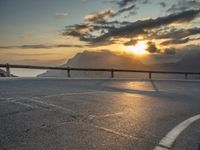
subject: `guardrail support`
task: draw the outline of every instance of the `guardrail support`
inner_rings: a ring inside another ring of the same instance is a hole
[[[152,74],[153,73],[149,72],[149,79],[152,79]]]
[[[115,70],[111,69],[111,78],[114,78],[114,71]]]
[[[188,75],[189,74],[185,73],[185,79],[188,79]]]
[[[6,64],[6,72],[8,77],[12,76],[10,74],[10,68],[9,64]]]
[[[67,75],[69,79],[71,77],[70,72],[70,68],[67,69]]]

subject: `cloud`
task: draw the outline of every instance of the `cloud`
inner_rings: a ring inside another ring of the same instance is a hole
[[[120,6],[118,7],[124,7],[131,2],[135,2],[137,0],[121,0],[116,3]]]
[[[78,24],[67,26],[66,27],[65,31],[61,34],[64,36],[70,36],[79,38],[82,41],[88,41],[88,39],[93,38],[94,38],[92,34],[92,32],[97,32],[95,33],[100,32],[98,33],[103,34],[108,30],[112,30],[114,25],[119,23],[117,22],[103,22],[105,23],[97,24]]]
[[[160,4],[159,2],[160,6],[162,6],[164,8],[167,6],[165,2],[160,2]]]
[[[184,29],[183,28],[181,29],[173,28],[169,28],[163,31],[161,29],[158,33],[158,31],[154,31],[153,36],[152,34],[152,38],[159,39],[165,39],[165,41],[161,43],[161,45],[165,45],[166,47],[166,45],[177,44],[185,44],[192,41],[199,40],[200,40],[200,38],[194,38],[193,36],[199,35],[200,33],[200,28],[196,27],[192,28]]]
[[[121,1],[116,1],[116,4],[121,8],[126,6],[131,3],[131,4],[139,2],[139,3],[144,4],[148,3],[149,0],[119,0]]]
[[[133,5],[130,5],[120,9],[118,11],[111,16],[116,16],[121,14],[125,12],[127,12],[133,9],[137,10],[136,9],[136,7],[133,3]]]
[[[122,14],[123,13],[128,12],[134,9],[136,10],[136,6],[133,4],[131,5],[126,6],[122,8],[121,8],[115,12],[114,11],[110,9],[106,9],[99,12],[95,12],[87,15],[84,17],[84,21],[86,24],[89,23],[97,23],[97,24],[106,22],[110,17],[115,17]]]
[[[146,49],[146,51],[148,51],[150,53],[160,53],[160,49],[157,48],[156,44],[150,41],[146,44],[148,45]]]
[[[160,44],[165,45],[178,44],[184,44],[188,42],[189,42],[190,39],[188,38],[184,39],[174,39],[165,41]]]
[[[59,18],[64,17],[65,17],[69,15],[69,13],[65,12],[59,12],[55,13],[56,17],[61,17]]]
[[[53,46],[56,48],[60,48],[71,47],[82,48],[88,46],[86,45],[76,45],[64,44],[61,44]]]
[[[134,39],[133,39],[129,40],[129,41],[124,43],[125,46],[131,46],[129,45],[133,46],[137,44],[138,40]]]
[[[148,3],[149,0],[105,0],[105,2],[113,3],[118,5],[119,8],[115,14],[113,14],[113,16],[117,16],[125,12],[129,12],[128,11],[130,12],[128,16],[125,16],[126,17],[131,16],[129,15],[133,15],[137,14],[137,11],[135,11],[139,8],[137,6],[138,2],[140,4],[144,4]],[[134,9],[134,11],[130,11],[132,10]]]
[[[130,38],[132,39],[140,35],[147,35],[143,37],[149,40],[150,39],[157,39],[178,38],[181,40],[171,41],[167,41],[169,42],[180,43],[187,42],[187,39],[180,39],[183,38],[187,38],[187,36],[199,34],[199,28],[183,29],[175,29],[173,28],[169,30],[168,25],[175,23],[188,23],[197,18],[200,13],[200,9],[193,9],[195,10],[190,10],[172,14],[166,16],[160,17],[154,19],[152,18],[143,20],[139,20],[134,22],[123,21],[125,22],[113,21],[109,22],[104,16],[110,16],[116,14],[112,11],[104,11],[92,15],[92,17],[88,17],[89,21],[93,21],[93,23],[88,23],[78,24],[67,26],[65,30],[62,34],[65,36],[70,36],[79,38],[80,41],[84,41],[93,46],[98,45],[102,45],[105,43],[106,45],[111,44],[115,41],[121,38]],[[104,19],[97,19],[98,14]],[[163,33],[163,29],[166,30]],[[162,44],[168,44],[168,42]],[[128,42],[124,44],[129,44]],[[158,32],[156,31],[161,30]]]
[[[75,45],[65,44],[51,45],[47,45],[40,44],[36,45],[27,45],[13,46],[0,46],[0,49],[11,49],[15,48],[28,49],[44,49],[59,48],[71,47],[82,48],[88,46],[86,45]]]
[[[200,40],[200,38],[186,38],[184,39],[171,39],[163,42],[160,44],[165,45],[178,44],[184,44],[192,41],[199,40]]]
[[[5,53],[1,52],[1,54],[7,55],[11,56],[9,55],[20,56],[44,56],[55,55],[51,53],[38,53],[40,54],[34,53],[21,53],[11,52],[13,53],[7,52],[3,52]]]
[[[185,38],[189,36],[200,34],[200,28],[196,27],[192,28],[186,29],[180,29],[172,28],[171,30],[167,31],[163,32],[165,33],[159,32],[161,33],[156,33],[154,36],[154,38],[161,39],[180,39]]]
[[[126,37],[135,36],[140,34],[144,34],[144,33],[146,29],[152,29],[157,28],[162,26],[167,25],[174,23],[178,23],[189,22],[198,16],[200,12],[200,10],[188,10],[190,11],[180,12],[182,13],[173,14],[163,17],[159,17],[155,19],[151,19],[141,20],[134,22],[128,24],[128,25],[120,27],[113,28],[112,30],[108,30],[107,33],[104,34],[94,38],[90,39],[84,38],[92,42],[103,42],[110,39],[110,38],[117,37]]]
[[[113,11],[111,9],[107,9],[100,12],[94,13],[92,13],[90,14],[85,16],[84,21],[87,22],[98,23],[105,22],[109,17],[113,15]]]
[[[36,49],[43,48],[41,49],[46,48],[44,49],[49,48],[51,47],[49,46],[43,45],[39,44],[40,45],[28,45],[14,46],[0,46],[0,49],[11,49],[16,48],[29,49]]]
[[[172,5],[167,11],[170,12],[174,12],[172,13],[176,12],[180,12],[185,11],[191,9],[199,9],[200,7],[200,1],[198,0],[177,0],[177,3]]]
[[[104,0],[104,2],[114,3],[114,4],[118,5],[118,9],[119,8],[115,14],[113,14],[113,16],[117,16],[125,12],[128,12],[129,10],[129,15],[123,17],[125,17],[125,18],[130,16],[133,15],[137,14],[138,4],[146,4],[150,1],[148,0]]]
[[[94,26],[95,25],[83,24],[76,24],[74,25],[66,26],[65,32],[62,33],[62,35],[66,36],[81,37],[83,36],[92,30],[93,30]]]
[[[18,46],[18,48],[30,49],[28,48],[33,49],[38,49],[43,48],[41,49],[45,48],[44,49],[52,47],[50,46],[40,44],[38,45],[26,45]]]

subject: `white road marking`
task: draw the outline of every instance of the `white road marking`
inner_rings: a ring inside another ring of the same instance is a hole
[[[35,109],[36,108],[38,107],[34,106],[24,103],[17,101],[10,101],[9,99],[8,103],[9,102],[21,105],[31,108]]]
[[[119,113],[108,114],[102,115],[90,115],[83,119],[86,120],[90,120],[90,121],[96,118],[98,119],[99,118],[103,118],[110,117],[123,115],[123,112],[119,112]]]
[[[196,115],[184,121],[179,124],[174,128],[159,142],[158,146],[155,147],[154,150],[165,150],[169,149],[174,142],[181,132],[182,132],[190,125],[194,122],[200,119],[200,114]]]
[[[51,103],[49,103],[42,101],[32,98],[25,97],[21,97],[21,99],[23,99],[37,103],[42,104],[49,107],[59,110],[66,113],[75,113],[73,110],[59,106]]]
[[[89,120],[93,120],[95,118],[103,118],[116,116],[120,116],[124,114],[123,112],[116,112],[118,113],[113,113],[102,115],[90,115],[87,117]]]
[[[60,96],[66,96],[77,95],[90,94],[102,93],[106,93],[108,91],[89,91],[87,92],[76,92],[68,93],[64,93],[52,95],[42,96],[45,98],[55,97]]]
[[[136,137],[126,134],[116,131],[112,129],[106,128],[101,126],[95,125],[91,125],[94,127],[98,129],[100,129],[113,134],[127,138],[131,140],[142,140],[140,138]]]

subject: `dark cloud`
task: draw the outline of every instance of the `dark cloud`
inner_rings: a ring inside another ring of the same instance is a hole
[[[116,3],[120,6],[118,7],[123,7],[127,6],[130,2],[136,2],[138,0],[121,0]]]
[[[200,38],[186,38],[184,39],[171,39],[163,42],[160,44],[165,45],[178,44],[184,44],[192,41],[199,40],[200,40]]]
[[[160,4],[159,2],[160,6],[162,6],[164,8],[167,6],[165,2],[160,2]]]
[[[66,44],[52,45],[46,45],[41,44],[37,45],[28,45],[14,46],[0,46],[0,49],[12,49],[16,48],[27,49],[45,49],[58,48],[73,47],[80,48],[88,46],[86,45],[72,45],[68,44],[70,45]]]
[[[113,21],[112,22],[104,21],[100,22],[96,21],[96,23],[90,24],[91,23],[78,24],[70,26],[66,26],[66,28],[64,32],[63,33],[64,36],[70,36],[77,37],[82,41],[88,42],[89,43],[93,45],[97,45],[101,44],[106,43],[106,44],[113,43],[112,41],[116,40],[119,38],[131,38],[131,39],[138,36],[139,35],[146,35],[145,37],[149,37],[152,39],[156,38],[156,39],[179,38],[179,39],[183,38],[187,38],[187,36],[199,34],[200,30],[199,28],[194,28],[186,30],[187,29],[180,29],[180,31],[177,29],[173,29],[167,30],[164,32],[155,32],[153,31],[161,29],[160,30],[167,27],[167,25],[175,23],[187,23],[193,20],[199,16],[200,12],[200,10],[189,10],[183,12],[177,13],[162,17],[157,17],[159,18],[153,19],[139,20],[135,22],[131,22],[123,21],[125,22]],[[178,41],[174,41],[177,43],[186,42],[186,40],[180,40]],[[149,33],[154,32],[154,34]]]
[[[55,55],[51,53],[38,53],[40,54],[34,53],[21,53],[11,52],[13,53],[7,52],[2,52],[1,54],[7,55],[11,56],[9,55],[20,56],[44,56]]]
[[[119,8],[115,14],[113,14],[113,16],[117,16],[125,12],[129,12],[129,15],[123,17],[125,17],[125,18],[130,16],[133,15],[137,14],[138,4],[147,4],[149,0],[106,0],[106,2],[114,3],[118,5]]]
[[[74,25],[66,26],[65,32],[64,32],[61,34],[65,36],[66,34],[67,36],[80,37],[78,38],[85,36],[86,34],[94,29],[94,25],[86,24],[76,24]]]
[[[76,45],[64,44],[61,44],[53,46],[56,48],[60,48],[71,47],[82,48],[88,46],[86,45]]]
[[[109,9],[104,10],[99,12],[95,12],[87,15],[84,17],[84,22],[87,23],[95,23],[97,24],[106,22],[110,17],[115,17],[122,14],[122,13],[129,12],[134,9],[136,10],[136,6],[133,4],[129,5],[128,5],[122,8],[121,8],[115,12],[113,10]],[[134,10],[133,12],[135,12]]]
[[[170,12],[180,12],[185,11],[191,9],[199,9],[200,7],[200,1],[198,0],[177,0],[177,3],[172,5],[167,11]]]
[[[30,49],[28,48],[33,49],[38,49],[43,48],[41,49],[45,48],[43,49],[51,48],[51,46],[49,46],[40,44],[38,45],[24,45],[17,47],[19,48]]]
[[[150,29],[157,28],[162,26],[167,25],[174,23],[177,23],[188,22],[192,20],[198,16],[200,12],[200,10],[191,10],[187,11],[170,15],[164,17],[160,17],[155,19],[149,19],[141,21],[140,20],[129,24],[126,26],[119,27],[117,28],[113,28],[112,30],[108,30],[107,33],[106,33],[95,38],[89,39],[87,39],[93,42],[102,42],[108,40],[113,37],[126,37],[135,36],[139,34],[144,34],[144,30],[146,29]]]
[[[97,34],[95,37],[92,33],[92,32],[99,33],[99,35],[107,33],[107,31],[113,30],[114,29],[118,27],[125,26],[131,23],[124,21],[125,22],[113,21],[111,22],[102,22],[98,24],[77,24],[69,26],[66,26],[66,30],[61,34],[65,36],[69,36],[78,37],[80,40],[85,41],[91,42],[90,39],[92,39],[96,38]]]
[[[148,3],[149,0],[119,0],[121,1],[116,1],[116,4],[121,8],[126,6],[131,3],[131,4],[135,3],[134,4],[138,2],[139,3],[144,4]]]
[[[154,34],[154,38],[161,39],[180,39],[185,38],[189,36],[200,34],[200,28],[194,27],[196,28],[182,29],[175,29],[173,28],[168,31],[166,31]]]
[[[131,10],[136,9],[136,6],[134,4],[126,7],[124,7],[120,9],[114,14],[111,16],[116,16],[121,14],[125,12],[127,12]],[[134,12],[135,12],[135,11],[134,10]]]
[[[133,46],[137,44],[138,40],[136,39],[133,39],[129,40],[129,41],[124,43],[125,46]]]
[[[14,46],[1,46],[0,49],[11,49],[16,48],[29,49],[38,49],[43,48],[41,49],[45,48],[44,49],[50,48],[50,46],[40,44],[38,45],[28,45]]]
[[[150,53],[160,53],[160,49],[158,49],[155,43],[150,41],[146,44],[148,45],[146,49],[146,51],[148,51]]]
[[[190,39],[188,38],[184,39],[173,39],[162,42],[161,44],[164,45],[179,44],[184,44],[190,41]]]

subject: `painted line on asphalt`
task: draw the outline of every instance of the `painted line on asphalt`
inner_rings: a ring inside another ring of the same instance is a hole
[[[28,107],[34,109],[38,108],[38,107],[30,105],[30,104],[23,103],[18,101],[9,101],[9,102],[17,104]]]
[[[102,93],[106,93],[108,91],[88,91],[86,92],[76,92],[68,93],[64,93],[52,95],[43,96],[43,98],[47,98],[61,96],[66,96],[77,95],[90,94]]]
[[[25,103],[21,102],[17,100],[13,100],[12,98],[8,98],[8,99],[3,102],[5,102],[12,103],[24,106],[34,109],[38,108],[39,107],[35,106]]]
[[[163,138],[162,139],[159,143],[158,146],[155,147],[154,150],[166,150],[170,149],[172,145],[176,139],[181,133],[182,132],[190,125],[194,122],[200,119],[200,114],[196,115],[182,122],[175,127]]]
[[[110,117],[121,116],[125,113],[121,112],[116,112],[118,113],[113,113],[102,115],[92,115],[86,116],[88,117],[83,120],[89,119],[87,120],[92,120],[96,118],[103,118]]]
[[[116,131],[112,129],[106,128],[101,126],[95,125],[91,125],[94,127],[101,130],[114,134],[119,136],[124,137],[130,140],[141,140],[141,138],[140,138],[126,134],[125,134],[121,132]]]
[[[24,99],[28,101],[34,102],[40,104],[42,104],[48,107],[53,108],[57,110],[59,110],[66,113],[75,113],[73,110],[59,106],[54,104],[42,101],[35,99],[35,98],[21,97],[21,99]]]

